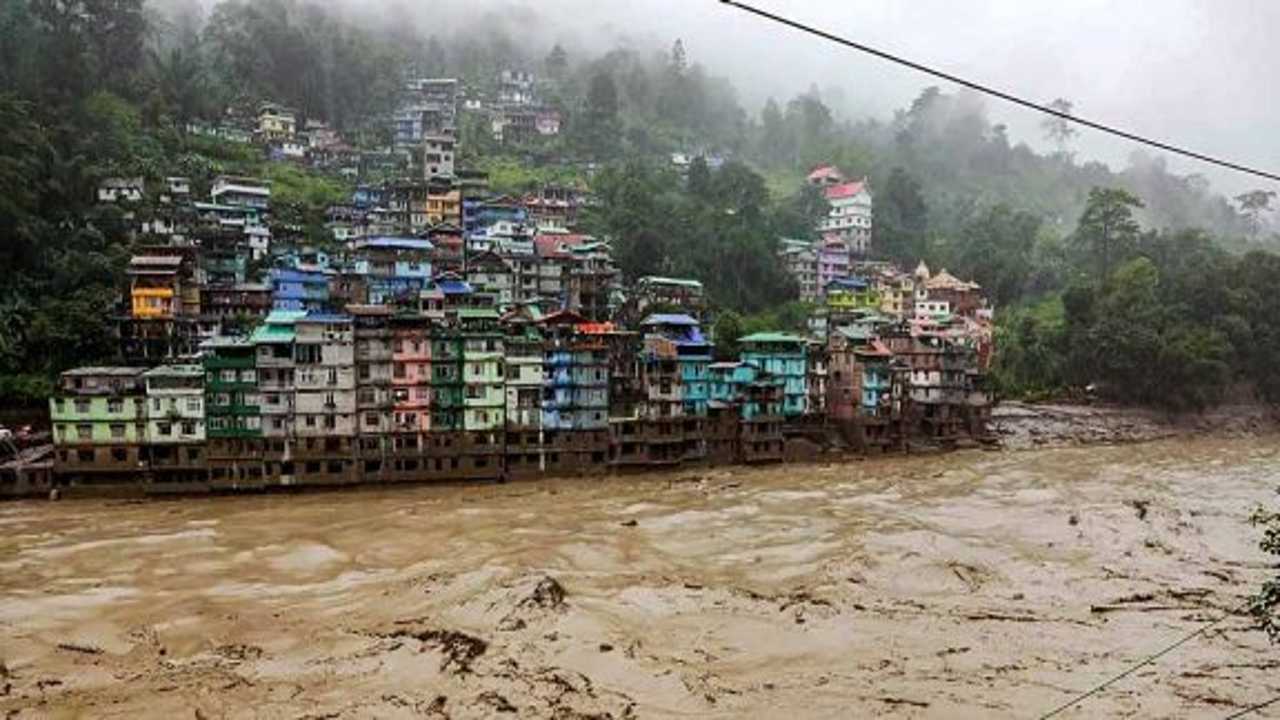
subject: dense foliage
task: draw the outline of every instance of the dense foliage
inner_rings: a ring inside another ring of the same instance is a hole
[[[218,172],[256,173],[273,179],[278,220],[318,241],[322,209],[348,192],[346,182],[286,165],[267,164],[257,149],[186,135],[188,122],[218,120],[269,98],[296,107],[305,118],[327,120],[361,148],[386,145],[388,112],[405,75],[460,77],[474,97],[492,97],[501,69],[534,70],[542,100],[562,113],[564,131],[558,137],[499,144],[482,116],[463,112],[460,123],[462,162],[490,173],[494,189],[514,194],[547,182],[590,184],[598,200],[586,218],[586,230],[611,239],[626,277],[665,273],[699,278],[726,324],[722,338],[765,325],[802,329],[804,309],[775,259],[778,236],[809,237],[826,203],[801,180],[817,162],[834,163],[853,177],[868,177],[876,199],[875,253],[911,265],[920,259],[981,283],[999,312],[998,380],[1005,393],[1046,395],[1091,384],[1120,400],[1196,409],[1241,386],[1280,400],[1280,381],[1270,367],[1280,354],[1280,328],[1273,288],[1280,277],[1267,218],[1274,193],[1260,189],[1230,201],[1212,193],[1203,177],[1172,175],[1160,159],[1136,154],[1122,172],[1074,158],[1070,125],[1045,124],[1056,151],[1045,155],[1010,140],[1004,127],[990,122],[981,97],[929,88],[889,121],[843,119],[814,88],[749,114],[728,80],[711,76],[679,40],[661,49],[620,48],[597,56],[573,46],[517,41],[518,28],[489,13],[453,30],[340,9],[314,0],[223,0],[208,10],[197,0],[168,0],[149,7],[141,0],[0,0],[0,234],[0,365],[0,395],[39,394],[53,370],[112,357],[112,319],[132,242],[123,209],[95,207],[92,189],[110,175],[191,176],[199,193]],[[670,162],[672,152],[724,161],[695,160],[679,175]]]

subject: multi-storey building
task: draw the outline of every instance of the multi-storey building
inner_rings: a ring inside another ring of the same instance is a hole
[[[88,367],[65,372],[60,376],[56,393],[49,403],[55,450],[56,472],[60,483],[66,485],[92,485],[137,482],[147,467],[146,441],[146,391],[142,367]]]
[[[738,361],[713,363],[709,368],[711,403],[713,412],[720,409],[730,409],[738,421],[728,424],[733,433],[731,450],[727,453],[718,453],[719,457],[749,463],[773,462],[782,460],[784,441],[781,430],[782,419],[783,379],[768,374],[751,363]]]
[[[269,211],[272,192],[269,183],[258,179],[232,176],[220,176],[213,181],[209,195],[214,205],[223,208],[230,208],[238,211],[229,214],[252,220],[261,221],[261,214]],[[245,225],[259,223],[245,221]]]
[[[676,310],[700,319],[705,309],[704,289],[701,282],[689,279],[647,276],[639,279],[636,284],[635,312],[642,318],[654,312],[655,307],[665,312]]]
[[[286,268],[273,268],[270,272],[270,280],[272,287],[273,307],[278,310],[293,311],[322,311],[327,309],[330,303],[330,278],[334,271],[314,266],[300,265],[292,269]]]
[[[457,327],[453,325],[438,323],[432,327],[430,355],[431,383],[430,408],[431,412],[430,427],[436,432],[456,432],[464,429],[463,339]],[[448,311],[454,318],[462,309]]]
[[[215,489],[228,489],[262,487],[265,482],[266,468],[263,460],[265,448],[261,402],[257,370],[259,348],[253,341],[223,336],[202,343],[203,359],[207,445],[206,450],[210,485]]]
[[[413,306],[432,276],[431,258],[434,248],[432,243],[425,239],[401,237],[372,237],[355,241],[353,252],[355,260],[353,270],[362,280],[368,304]]]
[[[821,288],[818,277],[818,255],[813,243],[805,240],[782,238],[779,242],[779,258],[785,270],[796,282],[799,299],[806,302],[818,302]]]
[[[872,198],[867,180],[863,180],[824,185],[823,193],[830,207],[828,214],[819,224],[818,231],[825,240],[836,240],[844,242],[851,254],[861,257],[866,255],[870,247],[872,228]]]
[[[205,407],[205,369],[200,365],[161,365],[144,373],[147,401],[146,413],[147,423],[144,441],[148,446],[148,457],[152,482],[157,490],[186,491],[205,488],[207,481]]]
[[[613,261],[610,245],[587,238],[584,242],[572,246],[569,251],[570,257],[567,307],[593,322],[603,322],[608,320],[617,306],[614,298],[620,293],[619,272]]]
[[[450,178],[454,177],[456,138],[451,134],[440,133],[423,136],[423,161],[424,175],[426,179]]]
[[[738,339],[742,350],[741,359],[756,366],[770,375],[782,378],[784,390],[782,409],[783,415],[790,419],[808,414],[809,387],[806,376],[808,370],[807,343],[804,338],[784,333],[766,333],[754,334]]]
[[[362,457],[368,458],[371,451],[381,453],[390,449],[387,442],[394,427],[394,402],[392,390],[394,336],[392,326],[392,309],[386,306],[364,305],[348,305],[345,311],[353,317],[354,333],[354,352],[356,368],[356,393],[357,433]],[[430,347],[424,332],[419,340]]]
[[[544,334],[539,324],[544,317],[537,305],[519,306],[503,317],[504,336],[506,409],[505,417],[508,434],[519,433],[537,433],[542,427],[542,405],[544,381]]]
[[[313,484],[345,484],[358,480],[353,458],[356,442],[356,383],[353,322],[351,316],[310,314],[296,321],[295,356],[295,405],[294,428],[297,438],[294,450],[297,473]]]
[[[486,431],[501,430],[505,425],[504,357],[503,334],[498,322],[500,314],[494,309],[465,309],[458,312],[458,324],[463,340],[462,350],[464,403],[465,410],[463,428],[468,431]]]
[[[397,433],[414,434],[429,432],[432,428],[433,398],[432,329],[430,321],[420,314],[404,314],[392,318],[390,383],[393,409],[392,424]]]

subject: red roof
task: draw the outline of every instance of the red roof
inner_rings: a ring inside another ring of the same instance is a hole
[[[865,181],[853,181],[830,186],[825,189],[825,196],[828,200],[835,199],[853,197],[863,192],[865,188]]]
[[[569,257],[564,249],[580,245],[587,241],[589,236],[578,234],[541,234],[534,237],[536,255],[540,257]]]

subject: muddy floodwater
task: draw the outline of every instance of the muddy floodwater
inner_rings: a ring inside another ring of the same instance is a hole
[[[1138,445],[949,455],[489,486],[403,488],[336,493],[132,503],[116,501],[0,504],[0,717],[319,718],[505,717],[564,718],[784,717],[1033,718],[1242,602],[1269,570],[1247,515],[1280,487],[1280,442],[1267,438],[1162,441]],[[1280,652],[1240,616],[1231,619],[1064,715],[1078,718],[1125,717],[1217,718],[1280,693]]]

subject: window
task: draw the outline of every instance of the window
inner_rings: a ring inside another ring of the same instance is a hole
[[[78,450],[76,456],[79,463],[90,463],[94,461],[94,454],[92,450]]]
[[[125,437],[126,427],[124,424],[112,424],[110,427],[110,434],[112,439],[121,439]]]
[[[78,440],[88,440],[92,439],[92,425],[88,424],[81,424],[76,426],[76,432]]]
[[[153,410],[157,412],[161,411],[162,407],[162,401],[158,398],[154,398],[152,404]]]
[[[123,412],[123,400],[114,398],[108,400],[107,412],[113,414],[118,414]]]
[[[157,424],[157,433],[162,436],[170,436],[172,433],[172,427],[171,423],[163,422]]]
[[[186,408],[188,412],[197,413],[201,412],[201,407],[202,403],[200,398],[188,398],[186,402]]]
[[[196,432],[196,423],[193,421],[184,421],[182,424],[182,430],[183,434],[188,435],[194,435]]]
[[[112,459],[117,462],[125,462],[128,458],[127,452],[125,448],[112,448],[111,453]]]
[[[316,425],[316,419],[314,415],[307,415],[305,419],[305,426],[309,428],[314,428]]]

